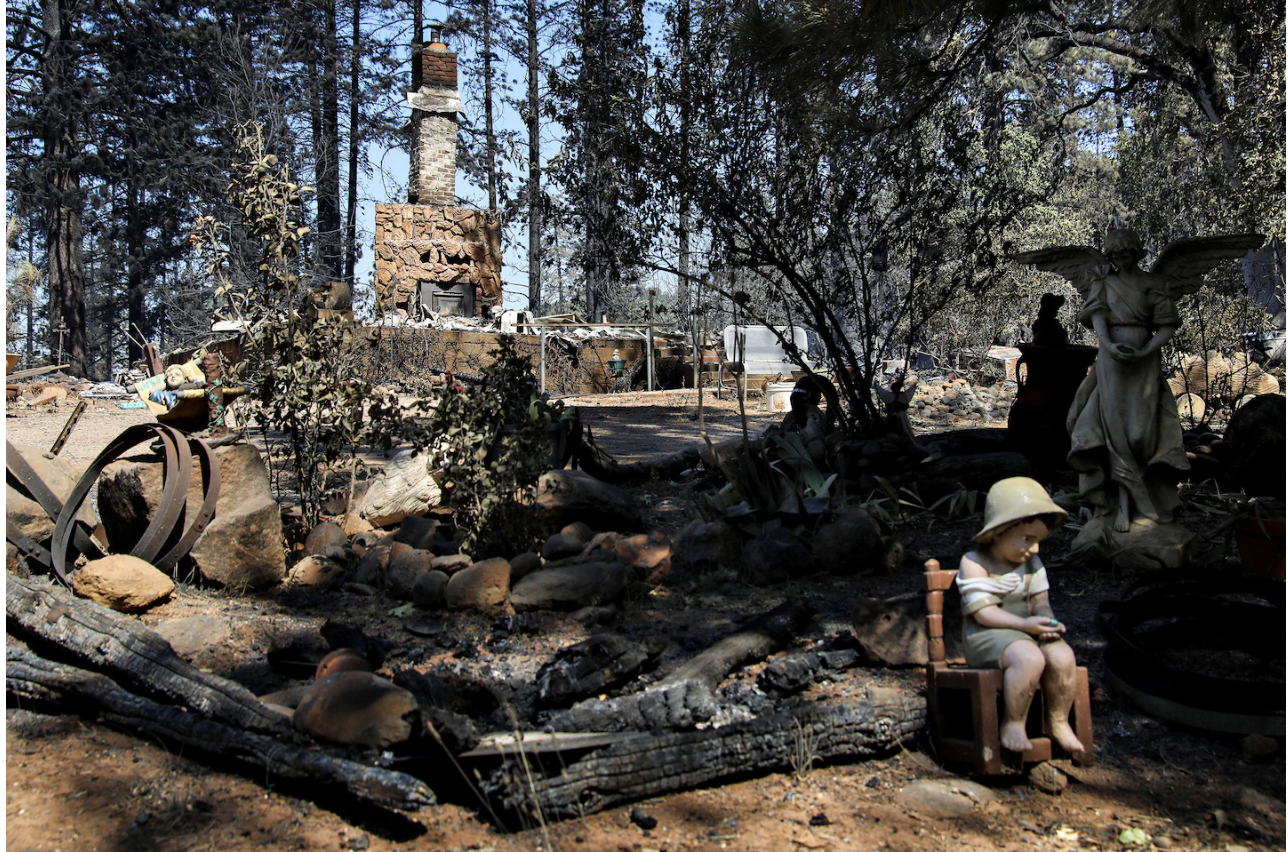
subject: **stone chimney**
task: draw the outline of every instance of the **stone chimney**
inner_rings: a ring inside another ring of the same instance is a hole
[[[421,87],[417,90],[408,92],[408,100],[412,110],[412,133],[410,159],[409,203],[448,207],[455,206],[455,186],[458,113],[463,111],[457,88],[457,53],[449,51],[443,39],[441,26],[430,26],[430,42],[421,51]]]

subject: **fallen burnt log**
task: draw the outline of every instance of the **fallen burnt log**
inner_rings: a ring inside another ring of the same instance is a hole
[[[581,441],[576,450],[577,463],[582,469],[599,480],[614,484],[673,479],[685,471],[696,467],[702,462],[698,447],[689,448],[651,461],[620,463],[596,444],[589,427],[586,428]]]
[[[240,684],[199,670],[177,655],[167,641],[136,620],[70,594],[61,588],[7,574],[6,607],[8,632],[36,644],[47,643],[89,669],[106,672],[144,693],[180,702],[204,716],[239,727],[279,734],[290,729],[289,721],[266,706]]]
[[[6,690],[17,701],[34,701],[67,712],[82,713],[92,709],[108,723],[130,730],[157,736],[169,744],[198,749],[204,753],[246,761],[272,776],[337,788],[361,800],[394,810],[415,811],[437,802],[432,792],[423,782],[408,775],[330,756],[318,748],[306,748],[198,716],[177,707],[158,703],[128,692],[107,676],[44,659],[28,649],[10,645],[7,649]]]
[[[841,704],[811,704],[769,716],[712,729],[674,733],[617,735],[611,744],[588,748],[574,735],[569,748],[548,753],[538,746],[552,735],[536,735],[532,748],[525,748],[526,741],[503,747],[483,745],[461,756],[464,761],[502,763],[483,776],[483,788],[510,816],[519,820],[556,820],[592,813],[629,801],[689,789],[729,778],[846,759],[862,759],[886,753],[919,731],[926,722],[925,698],[897,690],[870,688],[863,701]]]
[[[798,635],[814,616],[814,610],[806,604],[794,601],[789,601],[754,619],[745,627],[715,644],[675,670],[657,684],[662,687],[697,680],[712,690],[733,670],[749,663],[759,661],[778,651]]]

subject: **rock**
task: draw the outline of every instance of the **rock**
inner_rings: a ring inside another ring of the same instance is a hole
[[[643,519],[635,499],[623,489],[596,479],[583,471],[571,470],[559,470],[546,472],[539,478],[536,503],[545,516],[545,521],[550,527],[560,528],[576,521],[582,521],[592,528],[637,532],[643,530]]]
[[[40,390],[39,392],[29,403],[30,407],[35,407],[63,400],[68,396],[68,389],[55,385],[48,385]]]
[[[510,560],[512,584],[528,574],[540,568],[542,563],[539,554],[532,552],[525,552],[518,555]]]
[[[753,585],[768,585],[813,572],[813,560],[808,550],[795,534],[783,527],[765,528],[744,546],[742,557],[742,576]]]
[[[348,544],[348,537],[340,525],[332,521],[322,521],[310,531],[304,542],[304,555],[309,556],[321,555],[328,548],[334,546],[343,546]]]
[[[592,528],[584,522],[577,521],[567,525],[560,530],[560,534],[574,536],[584,543],[589,542],[594,535]]]
[[[890,666],[925,665],[928,661],[928,642],[926,628],[926,605],[924,592],[897,595],[883,600],[861,599],[856,603],[853,613],[854,634],[866,654],[874,661]],[[960,606],[944,606],[944,637],[948,658],[953,659],[964,653],[961,643],[961,621]]]
[[[405,543],[415,548],[428,550],[434,534],[442,524],[436,519],[410,515],[404,518],[395,536],[396,541]]]
[[[1144,519],[1133,521],[1129,530],[1124,533],[1116,532],[1112,525],[1113,517],[1103,516],[1089,520],[1070,545],[1070,554],[1082,557],[1089,553],[1094,553],[1105,559],[1113,558],[1116,568],[1128,570],[1153,571],[1162,568],[1176,570],[1191,564],[1193,548],[1197,535],[1180,524],[1164,524],[1154,525]]]
[[[411,449],[404,449],[391,458],[384,470],[372,481],[360,504],[359,514],[377,527],[396,523],[411,515],[421,515],[441,503],[442,491],[434,476],[433,457],[427,453],[419,453]]]
[[[986,787],[973,782],[962,780],[925,780],[912,783],[902,789],[896,798],[900,805],[923,815],[938,819],[947,819],[961,817],[980,807],[996,800],[996,795]]]
[[[43,543],[52,537],[55,520],[49,517],[39,503],[24,496],[11,485],[6,484],[6,519],[23,533],[35,541]],[[60,456],[47,460],[43,455],[43,451],[32,447],[15,445],[15,449],[61,502],[65,502],[80,476],[80,472]],[[90,505],[90,500],[86,500],[76,516],[85,522],[92,530],[98,522]]]
[[[449,609],[488,609],[505,605],[510,589],[510,567],[507,559],[493,558],[476,563],[452,576],[446,586],[446,602]]]
[[[819,569],[833,574],[846,576],[874,571],[883,564],[884,548],[878,528],[869,515],[861,508],[853,507],[842,510],[831,522],[824,525],[815,533],[812,546],[813,557]]]
[[[1201,397],[1193,393],[1185,393],[1176,397],[1175,401],[1178,413],[1183,423],[1197,423],[1202,421],[1206,410],[1206,405]]]
[[[574,535],[561,533],[549,537],[543,545],[540,555],[543,559],[551,561],[580,554],[586,542]]]
[[[287,583],[292,586],[311,587],[325,590],[334,587],[345,577],[345,569],[334,561],[324,556],[308,556],[291,568],[287,576]]]
[[[217,515],[199,539],[190,554],[204,579],[237,592],[263,589],[278,585],[285,575],[285,564],[281,518],[276,502],[266,500],[254,505],[239,507],[238,511]]]
[[[589,628],[610,623],[617,618],[617,609],[612,606],[587,606],[573,611],[568,615],[569,619]]]
[[[345,570],[351,570],[357,567],[360,557],[358,553],[349,545],[342,546],[330,546],[324,549],[321,556],[333,562]]]
[[[350,537],[355,536],[361,533],[374,530],[374,526],[367,520],[359,515],[352,513],[345,515],[342,521],[342,528],[345,534]]]
[[[417,578],[412,588],[412,601],[417,608],[428,610],[436,610],[443,609],[446,605],[446,592],[449,581],[448,575],[441,571],[435,570],[430,570]]]
[[[285,573],[281,516],[270,489],[268,473],[257,449],[249,444],[220,447],[214,450],[220,466],[220,490],[215,517],[190,552],[193,560],[204,578],[236,590],[260,589],[280,583]],[[136,545],[156,511],[163,489],[163,457],[150,453],[111,463],[97,482],[99,509],[111,550],[126,553]],[[202,480],[195,470],[186,497],[185,518],[193,518],[201,506]]]
[[[122,612],[135,612],[144,610],[165,600],[172,594],[175,587],[172,580],[147,561],[125,554],[116,554],[100,559],[90,561],[73,576],[73,589],[76,594],[114,610]]]
[[[391,551],[391,558],[387,569],[386,582],[386,590],[392,595],[401,599],[411,599],[413,587],[419,577],[429,572],[435,557],[428,550],[408,549],[400,551]]]
[[[315,681],[331,675],[346,671],[374,672],[371,664],[360,652],[353,648],[340,648],[327,653],[319,662],[315,674]]]
[[[604,540],[603,545],[606,549],[613,551],[620,562],[633,569],[634,576],[645,581],[654,586],[660,585],[669,574],[673,556],[672,542],[663,534],[654,530],[654,532],[626,537],[614,534]]]
[[[287,688],[259,696],[259,700],[264,703],[293,710],[297,707],[307,693],[310,685],[302,685]]]
[[[1260,734],[1255,733],[1245,737],[1241,742],[1241,749],[1244,759],[1251,761],[1257,761],[1275,756],[1279,751],[1278,742],[1273,738]]]
[[[741,539],[732,526],[722,521],[705,523],[696,519],[685,527],[676,538],[673,545],[672,574],[681,577],[704,573],[721,568],[733,568],[737,566],[742,549]]]
[[[366,585],[383,586],[389,563],[392,557],[392,550],[395,543],[391,536],[383,536],[380,540],[369,546],[366,552],[360,558],[354,581]]]
[[[369,672],[347,671],[331,675],[315,682],[301,701],[293,717],[294,728],[313,737],[333,743],[359,745],[380,750],[408,742],[416,736],[422,726],[417,701],[411,693]]]
[[[1028,778],[1030,785],[1041,791],[1052,795],[1061,793],[1068,785],[1068,777],[1051,763],[1044,761],[1034,765],[1029,769]]]
[[[525,576],[511,588],[510,600],[517,611],[541,609],[574,610],[589,606],[613,602],[624,593],[631,579],[631,571],[616,561],[606,561],[541,569]]]
[[[444,573],[449,576],[463,569],[468,567],[472,564],[472,560],[470,556],[466,554],[457,553],[448,555],[434,557],[431,563],[431,568]]]
[[[185,658],[190,660],[203,652],[228,642],[233,636],[232,626],[225,619],[210,615],[197,615],[165,619],[154,627],[154,631],[168,642],[176,653]]]

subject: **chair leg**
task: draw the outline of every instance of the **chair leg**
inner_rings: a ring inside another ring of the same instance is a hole
[[[997,710],[998,696],[1001,685],[1000,673],[993,677],[991,672],[985,676],[978,678],[972,688],[974,738],[977,745],[976,770],[982,774],[998,774],[1001,770],[1001,747],[999,735],[999,722]]]

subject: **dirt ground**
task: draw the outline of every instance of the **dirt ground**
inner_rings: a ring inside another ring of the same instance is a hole
[[[1103,645],[1094,623],[1098,604],[1121,593],[1130,575],[1060,568],[1068,537],[1058,530],[1042,552],[1052,573],[1054,610],[1070,628],[1070,643],[1091,673],[1096,764],[1087,768],[1066,766],[1072,783],[1060,796],[1038,792],[1017,775],[981,780],[996,792],[997,801],[962,818],[939,820],[919,815],[901,803],[900,792],[915,780],[970,778],[938,767],[923,739],[877,761],[811,766],[638,802],[574,820],[507,833],[469,804],[448,803],[402,818],[319,797],[310,789],[267,783],[254,771],[178,752],[83,717],[38,715],[8,704],[6,739],[7,847],[10,851],[340,849],[365,850],[622,850],[943,850],[1118,849],[1124,829],[1141,828],[1156,848],[1231,852],[1284,848],[1284,751],[1256,761],[1244,758],[1239,737],[1199,733],[1154,721],[1101,686]],[[276,590],[251,597],[181,585],[171,601],[141,617],[149,625],[192,616],[212,616],[223,625],[221,639],[188,652],[193,664],[233,677],[261,695],[285,683],[264,661],[267,650],[297,631],[315,630],[328,619],[342,620],[393,643],[388,662],[487,679],[502,692],[526,681],[560,648],[589,636],[588,630],[557,613],[542,613],[535,628],[506,636],[484,615],[443,612],[445,638],[420,639],[391,611],[399,602],[344,593],[321,595]],[[816,577],[761,590],[722,576],[693,586],[669,587],[631,603],[615,627],[636,639],[659,637],[670,642],[656,669],[660,674],[737,626],[738,619],[795,598],[812,604],[818,615],[790,652],[847,632],[854,600],[921,590],[921,563],[931,555],[953,565],[977,519],[947,522],[922,514],[890,530],[904,548],[895,564],[850,578]],[[601,445],[623,462],[668,452],[700,442],[690,391],[567,400],[578,405]],[[120,430],[147,417],[101,401],[91,405],[62,455],[85,464]],[[921,690],[921,671],[856,667],[808,690],[805,699],[857,698],[867,684]],[[673,534],[694,517],[688,485],[682,482],[635,486],[651,527]],[[11,409],[6,436],[17,443],[49,446],[71,407],[47,413]],[[706,424],[713,441],[740,433],[736,404],[715,403]],[[764,663],[732,676],[722,691],[749,693]],[[750,429],[758,431],[777,417],[749,409]],[[631,821],[635,808],[658,821],[648,832]]]

